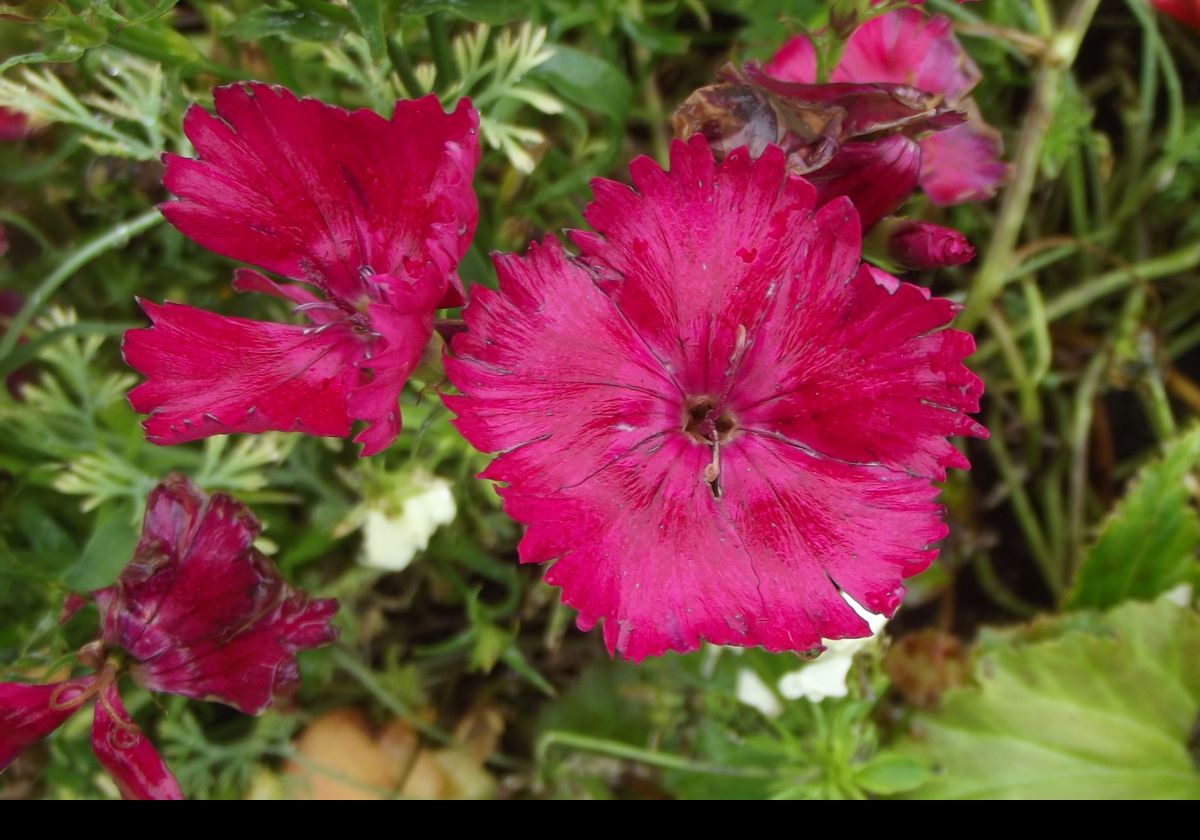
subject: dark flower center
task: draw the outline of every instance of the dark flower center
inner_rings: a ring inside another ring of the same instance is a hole
[[[735,419],[729,411],[717,405],[711,396],[690,397],[685,406],[683,431],[695,441],[709,445],[726,443],[731,439],[738,427]]]

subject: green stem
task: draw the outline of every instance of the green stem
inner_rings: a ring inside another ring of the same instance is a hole
[[[370,669],[343,648],[335,647],[332,652],[334,662],[343,670],[352,676],[387,709],[410,724],[423,735],[440,744],[453,744],[454,740],[452,736],[422,719],[410,708],[390,693],[378,680]]]
[[[1004,194],[999,214],[988,249],[958,322],[960,328],[971,332],[982,320],[993,301],[1003,289],[1023,222],[1027,214],[1039,167],[1043,143],[1052,124],[1059,88],[1075,59],[1084,35],[1099,4],[1099,0],[1075,0],[1063,26],[1052,39],[1051,49],[1042,57],[1030,107],[1025,116],[1014,161],[1014,177]]]
[[[778,774],[766,768],[758,767],[738,767],[693,761],[676,755],[637,747],[629,744],[563,731],[551,731],[542,736],[537,742],[536,755],[539,764],[543,763],[550,749],[555,746],[603,755],[666,769],[739,778],[752,778],[767,779],[776,778]]]
[[[1133,265],[1115,269],[1070,289],[1046,304],[1044,316],[1046,322],[1051,322],[1085,307],[1099,299],[1127,287],[1136,281],[1151,281],[1180,274],[1196,268],[1200,263],[1200,240],[1168,253]],[[971,358],[977,363],[992,357],[1000,348],[993,339],[981,344],[979,351]],[[1035,326],[1029,319],[1013,326],[1013,337],[1020,339]]]
[[[1049,590],[1057,600],[1062,591],[1062,573],[1050,549],[1025,485],[1025,477],[1019,473],[1001,439],[1001,435],[994,433],[988,441],[988,448],[1009,494],[1011,505],[1035,561]],[[998,412],[994,412],[988,427],[994,430],[1002,429],[1002,421]]]
[[[435,13],[426,16],[426,23],[429,36],[432,55],[436,71],[437,87],[444,92],[456,79],[451,53],[450,40],[447,25],[441,15]]]
[[[98,236],[69,254],[63,262],[43,280],[13,319],[0,342],[0,360],[6,358],[16,345],[20,335],[57,289],[78,270],[97,257],[112,249],[124,247],[130,239],[161,222],[163,218],[157,208],[153,208],[132,219],[121,223]]]
[[[397,37],[387,38],[387,46],[389,58],[405,89],[405,93],[411,98],[419,97],[425,93],[417,77],[413,66],[408,56],[407,50]]]
[[[1075,403],[1069,441],[1070,448],[1069,505],[1067,522],[1070,546],[1069,563],[1064,583],[1072,581],[1083,560],[1085,549],[1085,521],[1088,465],[1088,445],[1094,413],[1094,403],[1100,386],[1100,382],[1109,360],[1109,352],[1100,352],[1093,357],[1081,377],[1075,397]]]

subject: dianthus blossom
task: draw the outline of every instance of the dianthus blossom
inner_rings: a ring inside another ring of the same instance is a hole
[[[980,71],[953,35],[951,21],[943,15],[929,16],[919,9],[903,8],[870,19],[851,33],[839,62],[830,75],[830,82],[846,84],[885,83],[906,85],[941,97],[944,104],[967,114],[965,123],[908,140],[907,168],[893,167],[893,177],[903,177],[913,187],[919,185],[935,204],[945,205],[989,199],[1007,176],[1007,165],[1002,161],[1003,143],[998,132],[984,122],[970,94],[982,77]],[[814,47],[807,36],[801,35],[790,40],[762,69],[777,80],[808,85],[816,81],[817,65]]]
[[[456,267],[470,243],[478,217],[471,181],[478,159],[477,114],[466,99],[447,115],[434,96],[397,102],[390,120],[366,109],[350,112],[264,84],[238,84],[214,90],[215,116],[194,105],[183,124],[198,159],[167,155],[164,183],[178,199],[162,206],[163,215],[190,239],[222,255],[261,267],[296,283],[279,283],[247,268],[235,273],[234,289],[274,295],[293,303],[307,324],[279,324],[221,315],[181,304],[140,301],[153,326],[125,334],[125,360],[148,378],[128,395],[135,410],[149,415],[144,424],[150,442],[172,444],[230,432],[297,431],[320,436],[347,437],[355,420],[367,423],[356,438],[367,457],[393,442],[402,424],[397,399],[433,335],[435,309],[464,302]]]
[[[224,703],[252,715],[292,695],[300,683],[294,652],[330,643],[337,635],[330,623],[338,606],[335,600],[314,600],[286,583],[270,561],[253,547],[261,526],[247,507],[225,494],[207,496],[180,475],[160,483],[148,498],[143,531],[132,560],[113,586],[92,593],[100,615],[100,638],[81,649],[79,661],[94,672],[87,676],[47,685],[0,683],[0,770],[86,705],[94,705],[92,747],[126,799],[182,799],[180,788],[153,745],[129,718],[120,698],[118,683],[123,674],[147,690]],[[65,612],[69,616],[86,602],[73,597]]]
[[[841,197],[818,208],[815,188],[788,170],[784,151],[768,145],[759,157],[735,149],[718,164],[703,137],[672,145],[669,173],[645,157],[631,163],[632,188],[598,179],[585,217],[597,233],[572,232],[579,256],[569,256],[552,237],[522,256],[497,257],[498,291],[477,290],[464,314],[468,330],[454,338],[445,370],[460,394],[445,396],[462,434],[478,449],[498,455],[482,476],[497,481],[507,512],[527,528],[518,550],[522,562],[552,562],[545,576],[578,612],[581,629],[601,621],[608,650],[630,659],[695,648],[702,642],[800,651],[820,648],[821,639],[860,638],[871,631],[840,595],[841,591],[872,612],[892,616],[904,592],[902,580],[926,568],[946,530],[933,483],[950,467],[969,467],[946,436],[987,434],[966,412],[976,411],[983,385],[961,362],[974,348],[970,335],[945,328],[957,307],[861,262],[861,223],[851,202]]]

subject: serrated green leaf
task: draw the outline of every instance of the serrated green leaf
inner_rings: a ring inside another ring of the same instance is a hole
[[[1162,458],[1142,469],[1105,525],[1097,542],[1089,551],[1081,567],[1067,605],[1074,608],[1106,608],[1130,599],[1150,599],[1179,584],[1195,580],[1197,572],[1196,548],[1200,543],[1200,518],[1194,508],[1186,477],[1200,462],[1200,428],[1196,428],[1167,444]]]
[[[224,32],[230,36],[242,41],[249,42],[272,36],[299,41],[327,41],[335,38],[343,31],[341,26],[315,13],[300,9],[276,9],[268,7],[260,7],[241,17]]]
[[[605,60],[567,46],[554,45],[554,55],[534,70],[534,75],[545,81],[557,94],[581,106],[603,114],[616,123],[623,123],[632,101],[632,87],[625,75]]]
[[[917,798],[1039,798],[1200,799],[1200,776],[1188,747],[1200,704],[1200,617],[1163,599],[1152,604],[1130,602],[1098,618],[1087,630],[1076,620],[1058,637],[994,647],[979,656],[975,675],[978,685],[946,694],[940,711],[918,716],[912,734],[896,751],[932,763],[936,774],[911,795]],[[1037,632],[1044,636],[1048,629],[1043,621]]]

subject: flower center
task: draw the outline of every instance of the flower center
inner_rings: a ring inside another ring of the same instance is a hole
[[[708,445],[725,444],[732,438],[738,427],[736,420],[727,409],[721,409],[709,395],[689,398],[685,406],[683,421],[683,431],[697,442]]]

